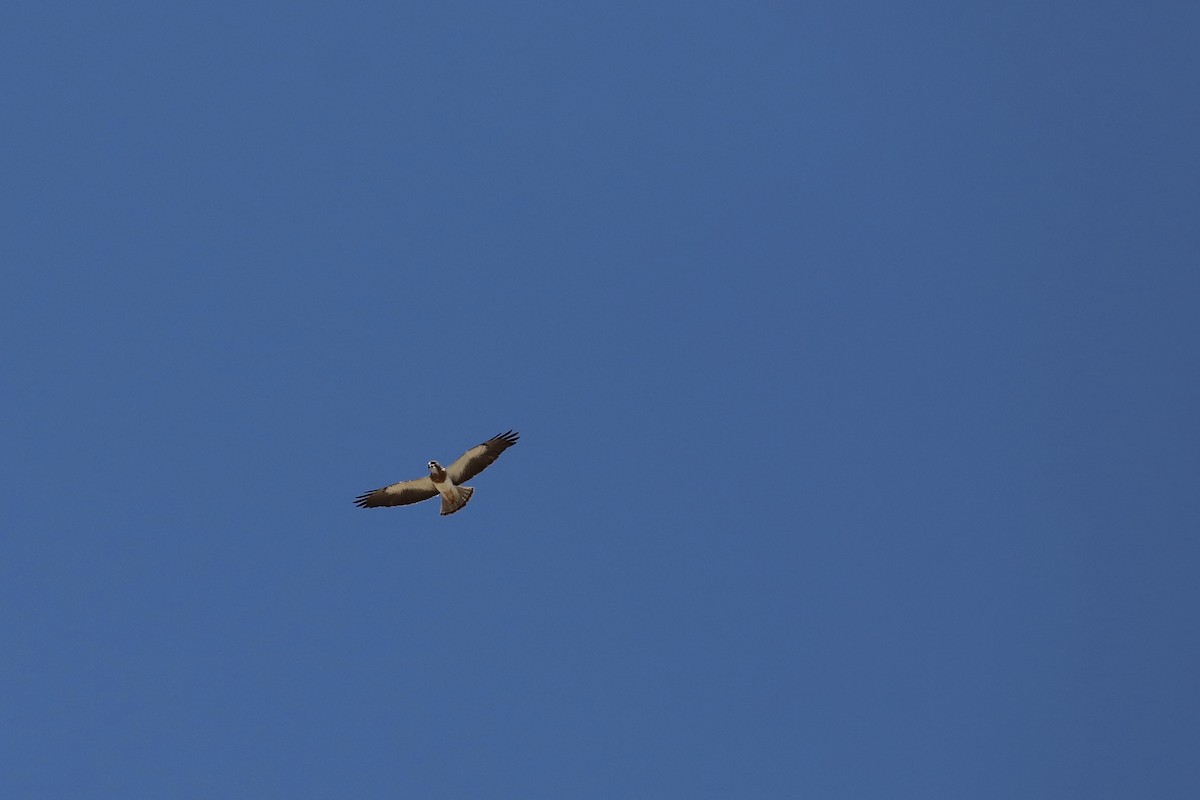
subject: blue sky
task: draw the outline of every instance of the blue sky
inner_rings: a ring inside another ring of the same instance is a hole
[[[0,17],[3,386],[0,789],[21,798],[731,798],[1191,798],[1198,782],[1197,518],[1200,514],[1197,362],[1200,12],[1181,3],[352,3],[9,3]],[[479,478],[470,507],[444,520],[434,504],[363,512],[350,503],[359,492],[408,477],[510,427],[523,439]]]

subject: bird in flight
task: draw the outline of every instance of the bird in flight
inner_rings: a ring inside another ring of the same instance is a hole
[[[371,508],[413,504],[441,495],[441,515],[452,514],[464,507],[472,496],[474,488],[461,485],[488,467],[509,447],[517,442],[520,435],[510,430],[468,450],[445,469],[436,461],[428,461],[429,476],[400,482],[362,494],[355,499],[355,505],[361,508]]]

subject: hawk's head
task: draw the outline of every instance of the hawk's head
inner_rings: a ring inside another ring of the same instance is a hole
[[[442,467],[438,462],[430,460],[427,466],[431,472],[438,472],[442,471]]]

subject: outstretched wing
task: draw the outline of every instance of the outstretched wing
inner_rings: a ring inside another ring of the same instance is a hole
[[[355,505],[361,508],[384,507],[411,504],[431,498],[439,494],[429,476],[423,478],[396,483],[389,486],[364,493],[355,499]]]
[[[479,445],[470,449],[446,468],[449,477],[455,485],[462,484],[482,471],[496,461],[503,451],[517,442],[520,435],[510,430],[504,434],[500,434]]]

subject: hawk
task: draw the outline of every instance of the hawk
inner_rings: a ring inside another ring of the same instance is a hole
[[[371,508],[413,504],[441,495],[441,515],[453,514],[466,505],[473,493],[474,488],[461,485],[491,465],[509,447],[517,442],[519,435],[511,430],[496,436],[468,450],[445,469],[436,461],[428,461],[429,476],[397,483],[362,494],[355,499],[355,505],[361,508]]]

